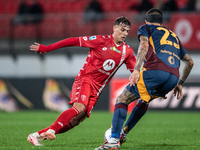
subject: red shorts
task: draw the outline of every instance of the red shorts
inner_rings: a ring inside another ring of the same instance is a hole
[[[72,104],[76,102],[84,104],[86,107],[84,111],[87,113],[88,117],[89,117],[99,97],[100,96],[97,96],[98,91],[99,87],[98,89],[93,82],[90,79],[86,78],[76,78],[74,83],[73,84],[71,93],[70,97],[71,101],[70,100],[69,104],[74,105]]]

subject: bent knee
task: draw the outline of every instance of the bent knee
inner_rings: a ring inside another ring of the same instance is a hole
[[[126,101],[122,99],[121,100],[122,95],[121,93],[118,97],[117,95],[116,104],[121,103],[126,103]]]
[[[121,92],[123,93],[119,95],[116,100],[116,104],[119,103],[124,103],[128,105],[132,102],[138,99],[139,99],[139,97],[129,91],[125,88],[123,92]]]
[[[79,111],[79,113],[83,112],[85,110],[86,106],[84,104],[80,103],[74,103],[73,106],[74,107]]]

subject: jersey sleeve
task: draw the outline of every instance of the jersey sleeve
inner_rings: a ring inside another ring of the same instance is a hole
[[[127,59],[125,63],[128,70],[130,70],[131,74],[133,71],[136,63],[136,59],[134,51],[133,51],[130,47],[129,52]]]
[[[141,34],[142,35],[143,35],[149,38],[149,36],[148,32],[146,28],[146,25],[142,25],[138,30],[137,34],[138,36],[138,40]],[[140,40],[139,39],[139,41],[140,41]]]
[[[101,41],[101,36],[83,36],[85,37],[80,37],[80,46],[83,47],[94,48],[98,47]]]
[[[79,38],[77,37],[73,37],[75,38],[70,38],[64,39],[55,43],[48,45],[48,46],[40,44],[38,51],[39,52],[43,52],[41,53],[52,51],[63,47],[74,46],[78,46],[80,45],[79,40]]]
[[[180,58],[181,58],[186,54],[188,53],[184,47],[183,48],[182,44],[180,44]]]

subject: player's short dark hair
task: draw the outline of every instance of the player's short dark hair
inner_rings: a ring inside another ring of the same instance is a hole
[[[158,23],[162,24],[163,17],[162,13],[159,9],[154,8],[150,9],[148,12],[147,10],[146,16],[146,20],[149,22],[154,23]]]
[[[127,25],[131,27],[131,23],[127,17],[122,16],[117,18],[116,19],[114,23],[114,27],[116,25],[119,25],[121,23]]]

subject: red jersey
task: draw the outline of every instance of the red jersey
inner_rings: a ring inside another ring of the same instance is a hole
[[[114,41],[112,35],[107,35],[101,36],[103,35],[98,35],[96,36],[91,36],[79,37],[80,46],[82,47],[86,47],[90,48],[89,52],[83,67],[82,68],[76,77],[76,78],[85,77],[83,76],[90,78],[94,83],[100,87],[98,95],[100,94],[103,89],[109,82],[112,78],[113,76],[122,64],[125,63],[128,70],[133,71],[136,61],[135,55],[134,52],[131,47],[124,42],[120,45],[117,45]]]
[[[39,52],[43,53],[51,51],[59,48],[71,46],[77,46],[86,47],[90,48],[89,53],[84,64],[84,65],[76,77],[76,79],[84,77],[89,78],[95,87],[98,92],[97,96],[98,95],[99,95],[103,89],[109,82],[113,76],[122,64],[125,63],[128,70],[133,71],[136,61],[134,52],[131,47],[124,42],[120,45],[117,45],[114,41],[112,35],[99,35],[95,36],[91,36],[68,38],[57,42],[47,46],[40,44],[38,51]]]

